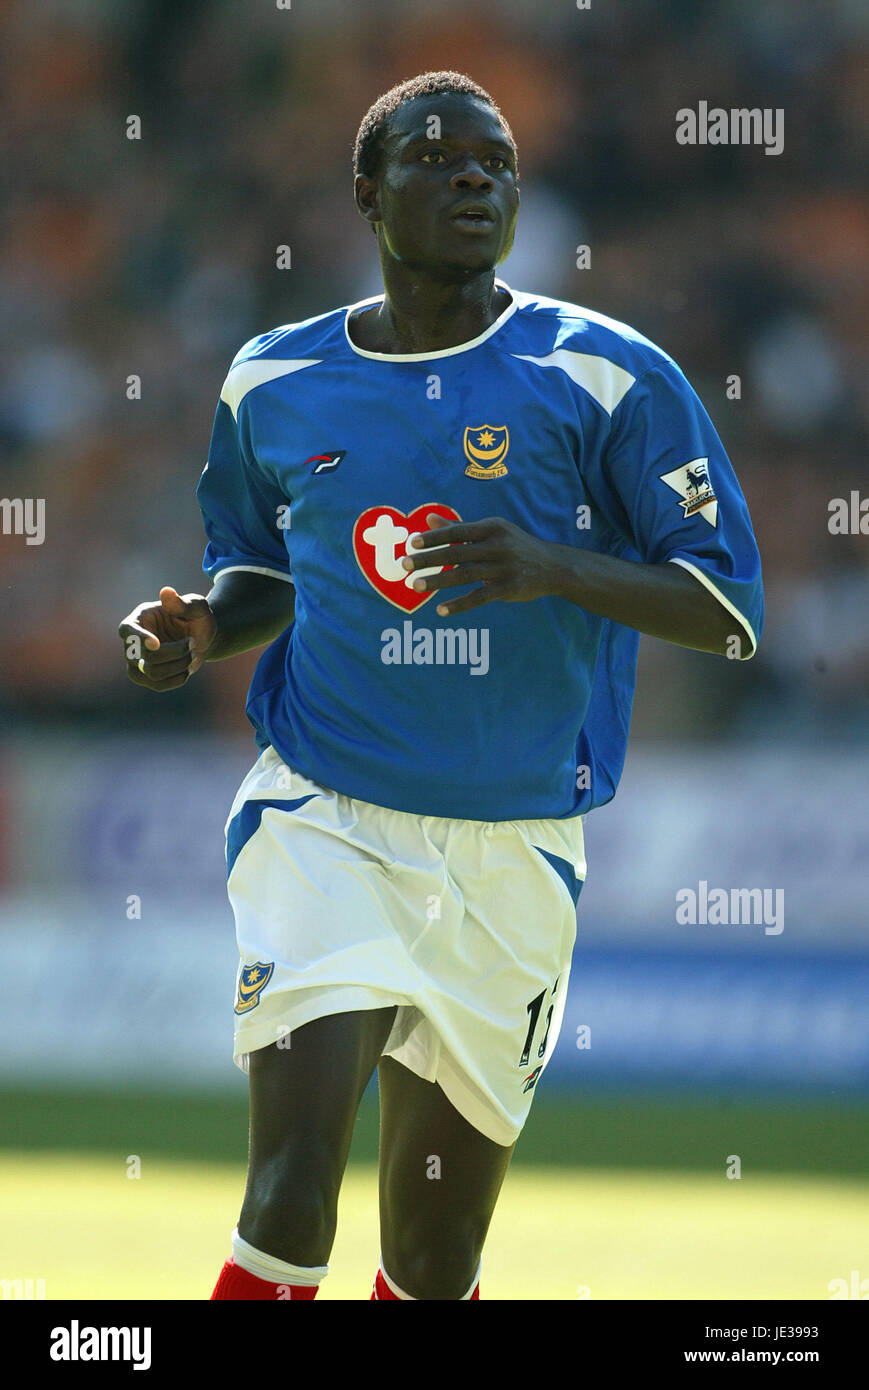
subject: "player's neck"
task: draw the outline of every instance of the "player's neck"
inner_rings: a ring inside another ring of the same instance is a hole
[[[367,351],[402,354],[439,351],[468,342],[482,334],[504,311],[510,301],[508,293],[494,286],[494,270],[459,284],[421,280],[415,275],[412,281],[400,275],[384,275],[385,294],[381,307],[350,318],[349,330],[353,341]]]

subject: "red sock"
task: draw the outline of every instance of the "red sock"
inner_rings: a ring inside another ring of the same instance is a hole
[[[385,1280],[382,1271],[378,1269],[375,1279],[373,1290],[369,1301],[402,1301],[391,1290]],[[479,1282],[473,1292],[469,1301],[479,1300]]]
[[[381,1270],[378,1269],[369,1301],[400,1301],[386,1283]]]
[[[303,1286],[272,1282],[261,1279],[243,1268],[230,1259],[224,1265],[210,1300],[284,1301],[311,1300],[315,1298],[319,1286]]]

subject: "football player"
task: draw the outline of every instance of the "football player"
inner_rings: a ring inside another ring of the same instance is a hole
[[[483,1243],[510,1159],[561,1026],[585,867],[583,816],[613,798],[625,758],[640,633],[742,661],[754,654],[763,619],[760,564],[747,507],[722,444],[702,404],[673,358],[634,329],[587,309],[508,286],[494,273],[512,246],[520,199],[515,139],[494,100],[468,77],[428,73],[386,92],[365,115],[355,145],[355,206],[377,238],[384,293],[257,336],[239,351],[225,378],[198,495],[208,540],[203,567],[214,583],[207,597],[166,587],[121,623],[130,679],[152,691],[176,689],[203,665],[267,643],[246,702],[260,753],[229,810],[226,834],[228,884],[238,935],[234,1061],[249,1074],[251,1117],[248,1187],[214,1299],[312,1299],[328,1270],[340,1188],[358,1105],[375,1068],[379,1077],[381,1254],[372,1300],[477,1300]]]

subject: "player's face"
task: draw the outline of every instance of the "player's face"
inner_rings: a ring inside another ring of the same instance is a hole
[[[510,253],[519,204],[514,151],[493,110],[479,99],[458,94],[416,98],[397,111],[384,138],[381,176],[370,185],[370,211],[378,213],[382,251],[411,268],[463,274],[492,270]]]

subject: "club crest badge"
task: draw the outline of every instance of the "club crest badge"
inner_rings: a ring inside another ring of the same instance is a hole
[[[481,425],[477,427],[465,427],[463,442],[464,452],[469,462],[465,470],[467,476],[484,479],[504,476],[508,471],[503,461],[509,449],[509,433],[506,426]]]
[[[717,527],[718,502],[708,475],[708,457],[695,459],[670,472],[660,476],[661,480],[679,495],[684,517],[689,518],[699,513],[713,527]]]
[[[238,983],[238,993],[236,1005],[234,1011],[236,1015],[248,1012],[258,1005],[261,992],[272,976],[274,969],[274,962],[268,963],[257,962],[254,964],[241,967]]]

